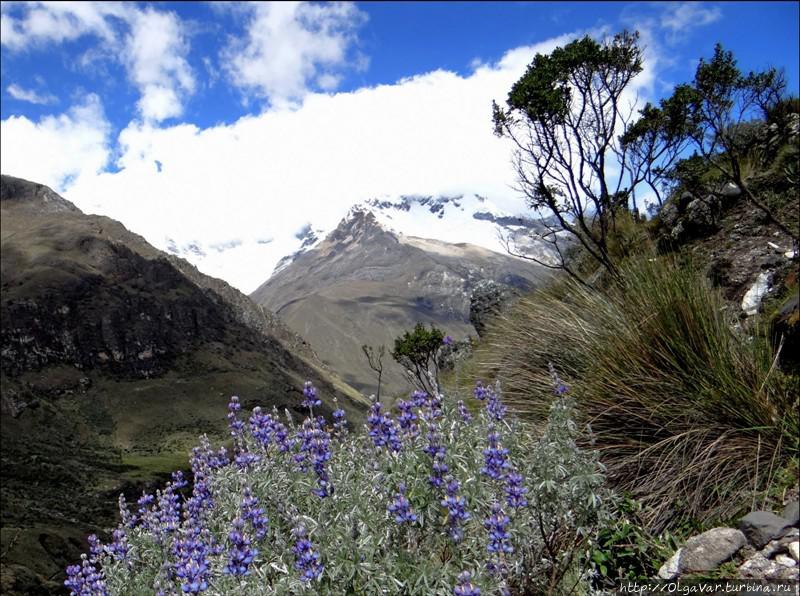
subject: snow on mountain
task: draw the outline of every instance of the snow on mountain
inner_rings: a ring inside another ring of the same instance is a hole
[[[179,243],[168,237],[163,244],[166,250],[188,260],[206,274],[221,278],[246,293],[252,292],[272,275],[282,270],[299,255],[317,246],[344,219],[351,217],[357,212],[372,212],[380,226],[402,238],[425,238],[453,244],[468,243],[502,254],[507,254],[507,243],[514,252],[529,255],[546,262],[552,262],[553,256],[548,245],[537,238],[548,229],[539,218],[510,214],[501,210],[489,199],[476,194],[454,196],[406,196],[373,198],[353,206],[336,221],[315,222],[311,213],[307,223],[299,229],[267,234],[257,239],[235,239],[210,245],[196,240]]]

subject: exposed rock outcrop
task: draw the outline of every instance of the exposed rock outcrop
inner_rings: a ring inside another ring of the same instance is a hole
[[[782,517],[768,511],[752,511],[740,520],[738,529],[721,527],[712,529],[691,538],[666,561],[659,570],[658,578],[672,580],[697,574],[703,575],[716,570],[721,564],[731,560],[736,561],[736,578],[767,580],[797,579],[799,571],[800,533],[797,513],[798,503],[794,501],[786,505]]]

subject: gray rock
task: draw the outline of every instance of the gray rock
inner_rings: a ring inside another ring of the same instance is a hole
[[[745,536],[750,543],[759,549],[766,545],[769,541],[784,535],[785,531],[793,526],[787,520],[772,513],[763,511],[750,512],[739,521],[739,529]]]
[[[671,229],[670,234],[671,237],[674,241],[679,242],[685,237],[685,228],[682,221],[681,223],[680,221]]]
[[[775,579],[779,577],[781,573],[785,568],[777,563],[765,557],[762,554],[758,553],[743,563],[739,568],[739,574],[741,578],[762,579]]]
[[[720,209],[720,200],[714,195],[709,195],[704,198],[697,198],[693,200],[688,204],[684,218],[684,224],[688,231],[694,236],[704,236],[716,229],[716,220]]]
[[[800,502],[796,501],[792,501],[787,504],[784,508],[782,513],[782,517],[788,521],[791,525],[797,527],[800,523]]]
[[[684,546],[679,563],[680,574],[701,571],[710,571],[715,569],[722,563],[728,560],[740,549],[747,544],[747,540],[742,532],[731,528],[719,527],[707,531],[688,540]]]
[[[659,213],[659,217],[663,224],[668,228],[674,227],[679,217],[678,207],[671,201],[663,206]]]
[[[780,554],[775,557],[775,562],[780,565],[786,567],[792,567],[796,566],[795,560],[791,557],[786,555]]]
[[[782,554],[788,552],[788,544],[780,540],[770,540],[760,551],[760,553],[767,558],[773,559],[777,554]]]
[[[796,561],[800,561],[800,541],[792,541],[788,546],[788,551],[791,557]]]
[[[680,573],[680,559],[684,548],[680,548],[674,553],[670,559],[661,566],[658,572],[658,577],[662,579],[669,580],[677,578]]]
[[[735,184],[731,182],[727,182],[718,193],[724,200],[728,200],[733,199],[741,195],[742,193],[741,189]]]

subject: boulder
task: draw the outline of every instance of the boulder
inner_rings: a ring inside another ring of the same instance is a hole
[[[788,521],[791,525],[796,527],[800,526],[800,502],[795,500],[788,503],[784,508],[782,513],[782,517]],[[797,301],[796,296],[795,298],[795,304]]]
[[[679,218],[679,211],[677,206],[672,201],[668,201],[661,209],[659,213],[659,217],[661,221],[667,229],[673,228],[676,224]]]
[[[716,229],[716,221],[719,213],[720,203],[719,199],[714,195],[709,195],[704,198],[697,198],[693,200],[687,205],[685,214],[683,219],[684,225],[689,233],[694,237],[702,237],[708,235]]]
[[[743,563],[739,568],[738,573],[741,578],[750,579],[764,579],[768,580],[783,579],[791,579],[796,578],[797,572],[794,567],[788,567],[765,557],[762,554],[758,553]]]
[[[744,535],[749,543],[759,549],[763,547],[772,540],[783,536],[792,526],[787,520],[770,512],[760,511],[755,511],[749,513],[740,520],[739,525],[739,529]]]
[[[665,580],[671,580],[677,578],[680,573],[680,560],[683,550],[682,548],[677,550],[670,559],[661,566],[658,572],[658,577]]]
[[[771,287],[772,275],[772,271],[761,271],[755,281],[745,294],[742,300],[741,307],[744,312],[747,316],[752,316],[758,313],[762,300],[769,292]]]
[[[729,202],[739,197],[742,193],[741,189],[735,184],[731,182],[728,182],[721,188],[718,194],[724,202]]]
[[[800,562],[800,541],[794,541],[788,544],[788,551],[791,557],[796,561]]]
[[[712,571],[724,562],[728,560],[738,551],[747,544],[747,540],[742,532],[733,528],[718,527],[691,538],[684,545],[679,564],[680,574],[702,571]]]

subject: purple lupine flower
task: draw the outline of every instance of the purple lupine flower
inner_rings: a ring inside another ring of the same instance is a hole
[[[475,586],[471,583],[471,573],[468,571],[463,571],[457,578],[457,584],[454,588],[453,592],[454,596],[480,596],[481,592],[479,588]]]
[[[81,565],[73,565],[66,568],[67,578],[63,584],[70,590],[70,596],[107,596],[108,592],[102,572],[97,569],[86,557],[86,555],[81,555]]]
[[[413,412],[414,402],[412,401],[398,400],[397,406],[400,413],[397,418],[397,422],[406,435],[412,438],[418,436],[419,432],[419,428],[416,422],[418,419],[417,415]]]
[[[104,553],[104,548],[102,543],[96,534],[90,534],[87,538],[90,547],[89,562],[93,564],[97,563],[100,557]]]
[[[171,533],[178,529],[180,523],[179,506],[179,495],[174,492],[174,483],[169,483],[163,491],[157,491],[158,509],[155,511],[153,516],[156,523],[155,527],[151,528],[156,539],[160,541],[165,538],[167,534]]]
[[[121,527],[114,530],[112,534],[112,542],[106,546],[106,551],[117,560],[123,560],[127,557],[128,551],[127,535],[124,529]]]
[[[510,520],[502,510],[500,504],[496,502],[491,505],[492,515],[484,520],[484,527],[489,531],[489,541],[487,545],[487,551],[491,553],[511,553],[514,551],[513,547],[510,543],[510,535],[507,530]]]
[[[187,486],[188,486],[188,482],[185,478],[183,472],[179,470],[171,474],[172,482],[172,486],[173,490],[178,490]]]
[[[155,521],[153,518],[153,511],[156,507],[148,507],[155,502],[155,498],[153,495],[143,492],[142,496],[137,500],[137,504],[139,507],[135,516],[135,522],[141,524],[147,531],[153,527]]]
[[[481,472],[494,479],[498,479],[502,478],[509,467],[506,457],[510,452],[499,443],[500,435],[495,431],[491,431],[488,436],[489,447],[483,450],[485,465],[481,468]]]
[[[195,476],[193,488],[192,496],[184,502],[183,506],[184,512],[184,517],[188,520],[200,521],[205,515],[209,511],[214,508],[214,501],[210,489],[208,480],[205,475]]]
[[[506,406],[502,404],[499,394],[490,389],[487,389],[487,394],[488,398],[486,406],[486,410],[490,417],[498,422],[503,420],[507,410]]]
[[[416,390],[412,393],[411,397],[414,407],[420,408],[426,405],[428,401],[428,394],[423,391]]]
[[[556,371],[552,363],[548,364],[549,369],[553,382],[553,390],[555,395],[559,396],[563,395],[569,391],[569,389],[567,385],[563,383]]]
[[[448,532],[450,536],[455,542],[459,542],[463,537],[463,531],[462,527],[463,523],[469,520],[472,516],[466,510],[464,497],[459,495],[460,484],[455,478],[450,478],[447,483],[447,496],[440,503],[448,509],[448,524],[449,528]]]
[[[260,507],[258,498],[253,495],[248,487],[244,489],[241,507],[244,519],[250,522],[253,529],[256,540],[260,541],[266,537],[269,520],[265,514],[264,509]]]
[[[244,427],[244,422],[238,419],[238,413],[241,409],[238,396],[232,396],[228,405],[228,413],[227,417],[231,434],[235,439],[239,440],[242,438],[242,434]]]
[[[213,450],[207,436],[203,434],[200,438],[200,445],[192,449],[192,455],[190,459],[190,466],[195,477],[206,473],[210,470],[226,466],[230,463],[224,447],[220,448],[217,453]]]
[[[317,424],[313,431],[309,446],[309,451],[312,463],[312,467],[318,478],[318,488],[312,491],[322,499],[333,494],[333,487],[329,479],[325,466],[326,462],[331,459],[330,438],[330,434],[321,428],[324,421],[321,417],[317,422]]]
[[[453,338],[449,335],[446,335],[443,339],[443,345],[450,346],[454,344],[455,342]]]
[[[293,443],[289,436],[288,428],[282,423],[276,420],[273,424],[274,438],[275,442],[279,447],[279,452],[284,453],[289,452],[292,448]]]
[[[315,551],[312,544],[307,536],[307,532],[304,526],[300,525],[292,530],[292,533],[297,540],[293,548],[295,555],[295,569],[301,572],[301,580],[306,582],[320,578],[324,570],[324,567],[320,560],[319,554]]]
[[[311,448],[311,444],[314,432],[314,427],[317,421],[307,417],[303,422],[297,433],[296,439],[293,444],[298,447],[298,452],[293,455],[293,460],[296,465],[296,469],[302,472],[307,471],[307,464],[308,454]]]
[[[426,404],[427,408],[427,411],[423,411],[422,415],[425,420],[432,421],[442,416],[443,415],[442,408],[443,401],[440,394],[430,395]]]
[[[207,557],[210,553],[209,545],[203,540],[204,536],[199,525],[193,524],[184,528],[180,536],[172,543],[172,553],[175,559],[174,572],[180,583],[182,592],[188,594],[195,594],[205,591],[208,587],[208,578],[210,574]]]
[[[228,556],[227,562],[222,573],[238,576],[249,575],[249,567],[258,553],[258,549],[251,548],[249,539],[244,532],[245,523],[243,519],[238,517],[234,520],[232,529],[228,536],[229,541]]]
[[[505,479],[506,483],[504,489],[507,503],[509,507],[516,508],[521,508],[527,506],[528,502],[524,495],[529,491],[523,484],[523,477],[517,472],[512,470],[507,474]]]
[[[263,414],[261,408],[257,406],[253,409],[252,414],[249,420],[251,434],[264,448],[268,447],[272,439],[274,432],[274,424],[273,417],[269,414]]]
[[[321,406],[321,401],[317,397],[317,390],[310,381],[306,381],[303,390],[303,394],[305,398],[301,404],[303,407],[307,407],[313,411],[313,408]]]
[[[67,578],[64,583],[65,586],[70,589],[70,596],[78,596],[83,593],[84,581],[80,565],[71,565],[66,568]]]
[[[132,528],[135,522],[134,516],[130,512],[127,503],[126,499],[123,493],[120,493],[118,500],[118,505],[120,514],[121,524],[125,527]]]
[[[261,456],[257,454],[251,452],[245,451],[241,451],[235,456],[234,460],[236,464],[239,469],[245,469],[260,462],[261,460]]]
[[[434,461],[432,467],[432,475],[428,477],[430,484],[435,487],[441,487],[444,483],[444,476],[450,471],[444,460],[445,456],[445,448],[441,447],[434,455]]]
[[[347,434],[347,423],[345,411],[340,408],[336,397],[334,397],[334,410],[332,414],[334,423],[333,424],[334,431],[337,436],[341,438]]]
[[[462,399],[457,402],[457,407],[459,415],[463,423],[468,423],[472,418],[472,416],[465,405]]]
[[[474,397],[482,402],[486,398],[488,389],[483,385],[482,381],[478,380],[476,384],[474,391]]]
[[[406,486],[401,482],[398,487],[398,492],[395,496],[394,502],[393,500],[387,507],[388,512],[395,515],[395,522],[401,525],[404,523],[415,523],[417,520],[417,516],[411,511],[409,502],[405,495]]]
[[[396,423],[389,416],[382,413],[382,404],[378,401],[374,401],[371,407],[367,420],[369,427],[369,436],[372,438],[375,448],[388,445],[392,451],[397,452],[402,448],[402,442],[398,434]]]

